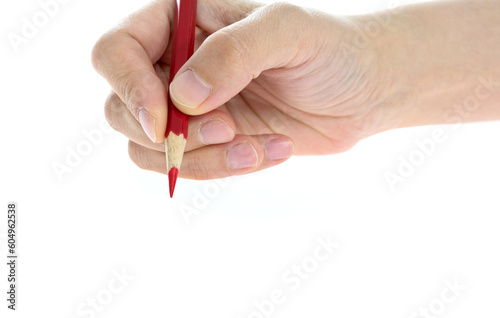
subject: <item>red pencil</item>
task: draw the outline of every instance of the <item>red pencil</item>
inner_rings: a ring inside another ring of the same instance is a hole
[[[174,16],[174,23],[170,71],[169,84],[175,76],[178,71],[191,56],[194,50],[194,43],[196,20],[196,16],[197,0],[177,0]],[[186,143],[188,128],[188,116],[177,109],[168,95],[168,112],[167,125],[165,135],[165,144],[170,195],[172,197],[180,168]]]

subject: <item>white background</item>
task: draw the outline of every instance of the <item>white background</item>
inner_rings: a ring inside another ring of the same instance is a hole
[[[105,303],[95,317],[197,317],[258,318],[254,302],[267,301],[275,288],[284,292],[287,300],[276,306],[271,317],[409,317],[420,307],[436,306],[442,317],[498,317],[500,313],[500,203],[498,194],[500,187],[499,122],[444,128],[447,139],[392,192],[383,173],[397,170],[400,156],[406,158],[418,148],[414,141],[428,139],[436,127],[425,127],[386,132],[363,141],[347,153],[322,157],[298,157],[267,171],[223,181],[222,187],[216,183],[179,180],[174,199],[169,199],[167,177],[138,169],[127,156],[127,139],[115,131],[103,133],[103,138],[60,182],[52,167],[55,162],[66,164],[67,154],[87,140],[83,132],[98,129],[104,118],[103,103],[109,88],[90,66],[90,50],[99,36],[148,1],[68,1],[32,39],[15,51],[7,37],[10,32],[20,34],[24,16],[30,20],[41,9],[36,0],[1,1],[0,118],[1,157],[0,226],[0,317],[93,317],[77,314],[92,296]],[[19,202],[18,312],[7,311],[6,223],[7,201]],[[320,262],[295,292],[281,277],[296,264],[308,263],[320,239],[328,237],[341,244],[326,261]],[[338,14],[357,14],[388,8],[387,0],[324,1],[295,0],[299,4]],[[442,309],[441,293],[446,291],[446,279],[468,287]],[[119,287],[112,273],[125,270],[132,278],[120,292],[109,294],[108,285]],[[304,165],[312,168],[309,176],[298,172]],[[206,190],[212,198],[203,200]],[[187,217],[184,211],[199,213]]]

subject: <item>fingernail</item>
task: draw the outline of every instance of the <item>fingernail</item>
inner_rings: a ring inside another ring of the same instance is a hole
[[[288,139],[271,139],[266,145],[265,149],[267,158],[271,160],[280,160],[288,158],[293,154],[293,143]]]
[[[247,142],[243,142],[235,145],[230,148],[228,153],[227,162],[230,168],[234,169],[234,170],[252,167],[255,167],[258,163],[258,155],[255,149],[251,144]]]
[[[139,117],[139,121],[143,129],[146,133],[149,138],[154,142],[156,142],[155,120],[155,118],[151,116],[149,112],[145,109],[141,109],[139,112],[138,117]]]
[[[210,94],[210,88],[197,77],[193,71],[188,70],[173,80],[173,81],[170,85],[170,97],[178,103],[188,108],[196,108],[207,99]]]
[[[221,119],[217,118],[216,119],[212,119],[205,123],[201,126],[198,132],[199,134],[199,138],[202,143],[206,145],[223,143],[231,141],[234,137],[234,133],[232,129],[228,126],[226,122]]]

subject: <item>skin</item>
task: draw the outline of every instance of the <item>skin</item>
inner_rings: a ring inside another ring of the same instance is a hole
[[[364,16],[340,17],[283,3],[267,5],[246,1],[222,0],[198,0],[195,54],[179,71],[170,87],[171,98],[180,110],[190,115],[188,140],[179,177],[207,180],[258,171],[281,163],[293,155],[323,155],[346,151],[362,139],[390,129],[429,124],[447,124],[500,119],[500,1],[446,1],[417,4]],[[159,0],[135,13],[100,39],[94,47],[91,60],[97,71],[109,81],[112,90],[105,104],[106,118],[112,127],[129,137],[129,156],[140,168],[166,173],[164,147],[171,33],[175,0]],[[184,78],[197,79],[201,84],[182,86],[180,78],[185,74]],[[241,145],[254,151],[243,152],[239,157],[230,156]],[[149,123],[141,127],[139,113],[151,115]],[[212,128],[210,143],[199,133]],[[244,167],[235,170],[235,157]],[[225,127],[210,125],[214,120]]]

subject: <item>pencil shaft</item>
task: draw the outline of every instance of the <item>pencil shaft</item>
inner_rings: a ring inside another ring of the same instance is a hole
[[[177,0],[177,3],[174,15],[171,62],[170,68],[169,85],[180,68],[184,65],[194,52],[194,42],[196,22],[196,14],[197,0]],[[170,196],[172,197],[181,163],[188,132],[188,116],[177,109],[173,103],[169,94],[168,99],[168,112],[167,125],[165,135],[165,142],[167,166],[167,172],[169,176],[170,190]]]
[[[197,0],[177,0],[177,4],[175,12],[173,36],[172,43],[173,43],[172,50],[170,70],[169,85],[178,71],[192,55],[194,50],[194,41],[196,22],[196,12]],[[168,111],[167,128],[165,136],[166,138],[169,132],[173,132],[177,135],[184,134],[184,137],[187,138],[187,128],[188,116],[178,110],[174,105],[169,96],[168,107]]]

